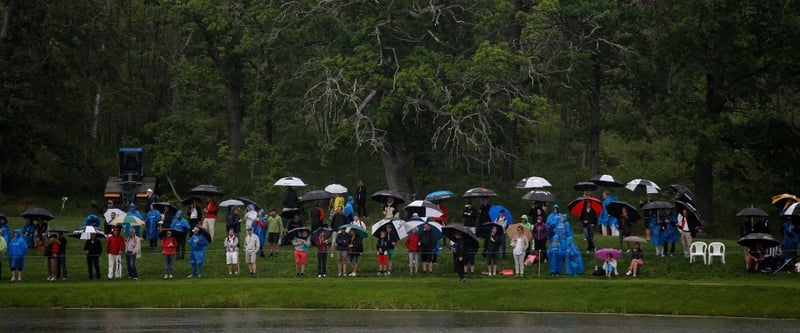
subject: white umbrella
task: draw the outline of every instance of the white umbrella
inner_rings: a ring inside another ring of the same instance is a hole
[[[602,174],[591,178],[589,181],[598,185],[598,186],[615,187],[622,187],[626,185],[619,181],[611,175],[606,174]]]
[[[633,179],[625,185],[625,189],[626,188],[631,191],[639,191],[644,192],[649,194],[653,194],[657,193],[661,188],[654,182],[650,180],[644,179]],[[656,193],[651,193],[654,189]]]
[[[530,176],[532,177],[523,178],[515,187],[520,189],[537,188],[541,188],[548,187],[552,186],[550,182],[544,178],[536,176]]]
[[[276,186],[302,187],[306,186],[302,179],[295,177],[290,176],[288,177],[284,177],[277,180],[274,184]]]
[[[117,208],[111,208],[113,209],[108,209],[103,215],[106,221],[106,223],[110,223],[112,219],[111,214],[114,213],[115,217],[124,216],[127,214],[123,211]]]
[[[416,213],[421,217],[438,217],[443,215],[441,211],[436,204],[426,200],[415,200],[408,204],[404,208],[409,215]]]
[[[324,189],[324,191],[333,194],[343,194],[348,192],[347,188],[342,185],[338,184],[329,184],[331,185],[327,185]]]
[[[98,231],[95,227],[91,226],[86,226],[83,232],[80,237],[81,240],[87,240],[91,239],[91,234],[102,234],[102,232]]]
[[[381,229],[385,229],[386,224],[391,224],[396,232],[399,240],[401,240],[406,237],[408,232],[405,227],[405,221],[398,219],[390,219],[386,218],[380,220],[374,224],[371,228],[371,232],[373,236],[377,237],[378,233]]]
[[[239,206],[244,206],[244,204],[242,201],[234,199],[230,199],[228,200],[222,201],[219,205],[220,207]]]

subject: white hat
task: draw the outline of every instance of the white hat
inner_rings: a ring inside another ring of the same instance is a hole
[[[145,191],[148,192],[152,192],[154,191],[150,188],[149,188]]]

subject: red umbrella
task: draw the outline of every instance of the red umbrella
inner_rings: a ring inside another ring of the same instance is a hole
[[[568,204],[569,214],[575,216],[580,217],[582,212],[585,208],[585,204],[590,204],[592,209],[598,216],[603,209],[602,203],[599,199],[594,197],[583,196],[575,199]]]

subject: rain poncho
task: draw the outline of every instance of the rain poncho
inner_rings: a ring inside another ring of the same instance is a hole
[[[608,214],[608,212],[606,208],[608,204],[619,199],[618,195],[614,195],[608,194],[602,203],[603,209],[600,213],[598,217],[598,225],[608,227],[613,231],[617,231],[619,230],[617,218],[614,217]]]
[[[187,220],[183,218],[182,214],[182,210],[178,210],[176,213],[170,226],[173,229],[184,234],[184,235],[191,229]]]
[[[550,246],[547,252],[548,261],[550,269],[550,273],[554,275],[561,274],[564,257],[564,252],[560,244],[561,243],[558,237],[554,237],[551,241]]]
[[[673,244],[680,241],[680,232],[677,227],[677,217],[674,212],[667,217],[668,222],[665,225],[664,242]]]
[[[246,209],[246,212],[244,216],[245,220],[245,224],[246,228],[251,227],[252,227],[253,223],[258,216],[258,214],[255,209],[256,208],[252,205],[248,205]]]
[[[35,246],[34,242],[34,238],[36,234],[36,228],[34,224],[29,221],[24,224],[22,231],[22,236],[24,240],[29,248],[33,248]]]
[[[20,229],[14,229],[14,237],[7,246],[7,251],[9,259],[9,265],[11,270],[22,270],[25,265],[25,255],[28,249],[28,245]]]
[[[89,226],[91,226],[95,228],[99,228],[101,223],[99,217],[96,215],[91,214],[93,215],[88,215],[84,221],[83,224],[84,227]]]
[[[352,223],[353,219],[354,221],[355,212],[353,207],[354,199],[352,196],[348,196],[346,202],[344,206],[343,213],[347,221],[347,223]]]
[[[190,247],[191,249],[189,261],[190,264],[203,264],[205,259],[205,249],[208,244],[206,237],[200,234],[197,234],[192,236],[189,240]]]
[[[3,237],[5,240],[7,245],[9,243],[12,235],[11,234],[11,230],[6,220],[3,220],[2,224],[0,224],[0,228],[3,232]]]
[[[135,205],[133,204],[132,203],[130,209],[125,213],[130,216],[134,216],[142,220],[144,220],[144,219],[140,212],[135,209]],[[131,225],[127,224],[125,226],[124,235],[129,235],[129,231],[131,227]],[[132,227],[135,231],[136,235],[140,235],[140,226],[136,225]]]
[[[580,274],[584,271],[584,265],[581,253],[577,246],[575,245],[572,237],[568,237],[564,243],[565,250],[564,251],[564,264],[565,274],[569,276]]]
[[[258,213],[256,218],[252,224],[253,232],[259,239],[259,243],[262,247],[265,244],[267,231],[267,226],[266,219],[264,215],[264,211],[262,208]]]
[[[552,240],[556,233],[559,223],[565,224],[567,227],[561,226],[560,233],[561,231],[560,239],[566,239],[567,236],[571,236],[572,232],[571,228],[568,223],[567,214],[560,213],[560,207],[554,203],[552,211],[547,218],[546,223],[549,232],[548,237],[548,241],[552,241]]]
[[[783,230],[782,251],[784,255],[785,259],[793,259],[797,257],[798,241],[798,231],[795,226],[790,219],[783,224]]]
[[[145,223],[146,233],[144,238],[149,240],[153,240],[158,239],[159,232],[158,227],[158,223],[160,222],[161,214],[157,209],[151,209],[147,214],[145,219]]]

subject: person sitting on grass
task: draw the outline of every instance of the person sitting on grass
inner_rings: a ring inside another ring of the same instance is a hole
[[[614,259],[612,254],[608,253],[605,260],[604,259],[603,267],[604,272],[605,270],[605,275],[608,279],[609,278],[614,275],[617,275],[617,263],[616,259]]]
[[[632,276],[636,277],[639,269],[643,264],[643,252],[641,246],[639,242],[634,242],[633,247],[631,251],[631,262],[627,270],[626,276]]]
[[[762,260],[764,256],[762,250],[762,245],[760,242],[755,244],[755,246],[751,247],[746,254],[746,270],[749,272],[757,272],[758,270],[760,261]]]

